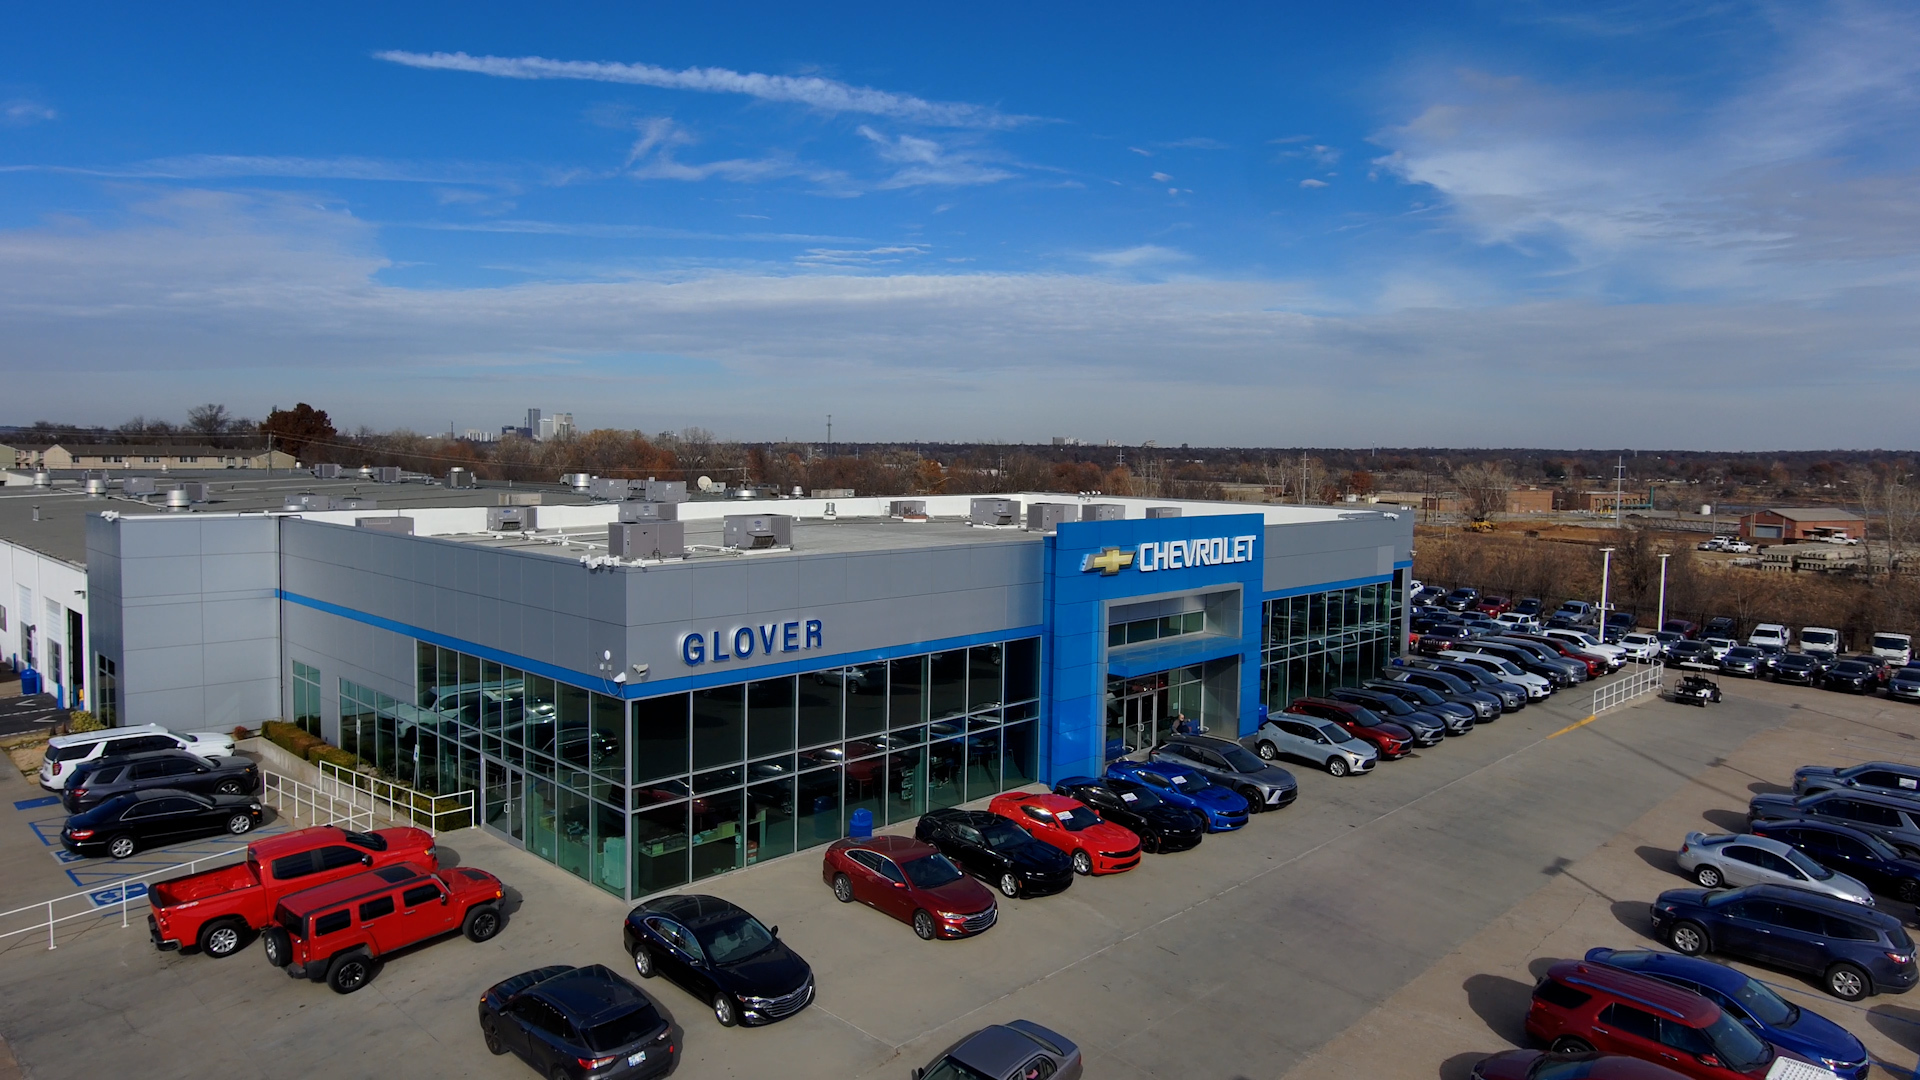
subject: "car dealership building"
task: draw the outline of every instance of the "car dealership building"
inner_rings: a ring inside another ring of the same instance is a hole
[[[613,894],[636,897],[839,838],[861,808],[883,825],[1022,785],[1099,772],[1107,758],[1164,737],[1182,715],[1216,733],[1250,733],[1260,708],[1372,675],[1402,642],[1413,515],[1364,505],[1305,507],[1032,494],[882,499],[529,503],[490,491],[446,492],[431,506],[235,513],[98,511],[85,518],[85,563],[92,705],[115,721],[215,731],[283,716],[397,779],[429,792],[476,791],[483,825]]]

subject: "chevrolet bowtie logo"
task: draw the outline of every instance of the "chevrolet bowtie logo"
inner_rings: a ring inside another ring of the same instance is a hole
[[[1096,555],[1092,554],[1083,556],[1081,567],[1082,573],[1097,570],[1106,576],[1116,575],[1122,569],[1132,565],[1135,558],[1135,552],[1109,546]]]

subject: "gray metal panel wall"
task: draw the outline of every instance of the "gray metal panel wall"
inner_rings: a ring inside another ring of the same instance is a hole
[[[1361,516],[1346,520],[1267,526],[1262,586],[1268,592],[1307,588],[1329,583],[1392,575],[1395,562],[1412,559],[1413,516],[1403,512],[1393,519],[1382,514]]]
[[[88,593],[86,605],[87,631],[93,653],[108,657],[119,673],[124,671],[124,640],[122,626],[120,555],[120,536],[116,525],[97,514],[88,514],[85,528],[87,584]],[[92,656],[86,660],[88,684],[97,702],[97,664]],[[125,683],[117,678],[117,686]],[[120,715],[124,717],[124,703]]]

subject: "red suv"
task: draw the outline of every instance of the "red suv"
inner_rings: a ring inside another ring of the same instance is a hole
[[[1555,1053],[1581,1053],[1595,1050],[1643,1059],[1697,1080],[1762,1080],[1778,1056],[1804,1063],[1805,1059],[1763,1040],[1704,997],[1643,975],[1577,961],[1556,963],[1535,988],[1525,1022],[1526,1032]]]
[[[1367,708],[1349,703],[1317,698],[1300,698],[1289,704],[1284,711],[1336,722],[1352,734],[1373,744],[1382,759],[1397,759],[1412,751],[1415,742],[1413,734],[1408,728],[1384,719]]]
[[[1106,875],[1130,870],[1140,863],[1142,846],[1139,836],[1123,826],[1103,820],[1098,813],[1071,797],[1044,793],[1007,792],[990,801],[989,811],[1014,822],[1039,840],[1070,855],[1075,872],[1082,875]]]
[[[467,867],[430,872],[414,864],[399,864],[359,874],[290,895],[275,908],[274,923],[262,933],[263,949],[270,964],[327,984],[339,994],[353,993],[372,979],[377,959],[389,953],[458,930],[477,943],[497,935],[504,918],[499,905],[504,890],[501,881],[491,873]]]
[[[829,846],[823,857],[823,877],[841,903],[861,902],[911,925],[922,940],[967,937],[987,930],[998,920],[994,893],[972,877],[967,876],[932,845],[907,837],[883,834],[870,837],[842,839]]]

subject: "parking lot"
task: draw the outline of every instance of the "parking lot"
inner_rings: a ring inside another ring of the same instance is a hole
[[[1600,944],[1641,944],[1645,901],[1678,883],[1668,856],[1686,829],[1734,825],[1752,784],[1776,783],[1797,764],[1912,755],[1920,712],[1892,702],[1728,681],[1729,702],[1707,711],[1650,699],[1587,722],[1588,687],[1566,693],[1365,776],[1337,779],[1299,766],[1300,802],[1182,854],[1152,857],[1130,874],[1079,881],[1062,896],[1006,902],[999,926],[975,940],[927,943],[877,912],[836,904],[820,878],[817,851],[768,863],[701,885],[758,913],[814,965],[821,989],[816,1005],[768,1029],[722,1030],[701,1005],[664,983],[647,984],[683,1028],[681,1077],[903,1077],[953,1039],[983,1024],[1025,1015],[1080,1040],[1091,1077],[1463,1076],[1468,1059],[1516,1042],[1533,963]],[[602,962],[628,971],[618,929],[625,905],[482,832],[443,838],[457,860],[501,874],[516,902],[507,930],[482,946],[454,938],[396,955],[367,989],[345,998],[267,967],[256,945],[225,961],[153,951],[142,926],[122,931],[116,916],[62,933],[59,950],[16,938],[0,957],[1,1033],[31,1077],[139,1070],[143,1076],[532,1076],[516,1058],[491,1058],[479,1042],[473,1005],[490,982],[540,964]],[[1878,998],[1850,1010],[1804,986],[1803,1002],[1848,1025],[1903,1074],[1916,1057],[1900,1006]],[[0,831],[0,853],[14,860],[30,837],[18,810]],[[7,778],[0,807],[38,791]]]

